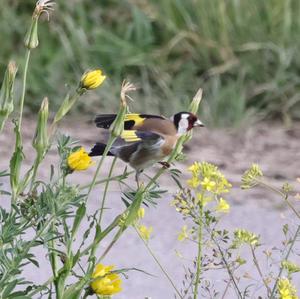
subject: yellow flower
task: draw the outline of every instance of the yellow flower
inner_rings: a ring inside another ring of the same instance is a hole
[[[140,208],[138,211],[138,218],[140,219],[144,218],[145,213],[145,209],[144,208]]]
[[[105,266],[102,264],[98,264],[95,269],[95,270],[92,275],[93,280],[90,285],[94,292],[99,295],[112,295],[117,293],[121,291],[122,289],[121,287],[122,281],[118,273],[111,273],[111,272],[114,268],[115,267],[111,265],[109,266]]]
[[[192,172],[193,175],[197,176],[199,173],[201,169],[200,164],[199,162],[194,162],[189,168],[188,166],[188,171]]]
[[[222,198],[220,198],[219,201],[218,206],[217,204],[216,210],[217,212],[228,213],[230,209],[230,206],[226,200]]]
[[[85,72],[81,78],[80,84],[81,88],[90,89],[94,89],[100,86],[106,78],[106,76],[101,73],[103,72],[100,69],[88,71],[86,73]]]
[[[190,179],[186,181],[188,182],[187,183],[189,187],[195,189],[200,185],[200,181],[198,177],[194,176]]]
[[[243,244],[246,244],[254,246],[258,246],[259,244],[259,236],[251,232],[244,229],[236,229],[234,232],[234,238],[232,246],[233,248],[237,248]]]
[[[298,299],[297,292],[295,288],[290,281],[286,278],[281,278],[278,282],[278,290],[280,297],[280,299]]]
[[[153,228],[150,226],[148,229],[145,225],[141,225],[137,227],[139,228],[138,229],[141,236],[144,240],[148,241],[150,238],[151,232],[152,234]]]
[[[178,236],[178,240],[180,241],[184,241],[189,238],[190,231],[187,230],[187,225],[184,225],[181,230]]]
[[[203,188],[204,189],[208,191],[212,191],[214,188],[216,184],[216,182],[209,180],[206,176],[203,181],[202,180],[201,184]]]
[[[204,194],[200,193],[196,193],[196,198],[197,202],[196,200],[197,204],[199,201],[204,207],[210,202],[214,199],[213,198],[208,196],[206,197],[202,195]]]
[[[91,158],[82,146],[79,150],[70,154],[67,159],[67,163],[68,165],[71,170],[77,170],[77,171],[89,169],[88,168],[93,165],[93,162]]]

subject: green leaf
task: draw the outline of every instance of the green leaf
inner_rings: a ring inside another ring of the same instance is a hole
[[[77,209],[75,218],[73,224],[73,226],[71,232],[71,239],[73,239],[77,231],[82,220],[85,215],[86,211],[86,207],[85,203],[82,203],[78,209]]]

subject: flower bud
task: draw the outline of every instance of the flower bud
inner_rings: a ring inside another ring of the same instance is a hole
[[[25,46],[29,49],[33,49],[37,47],[39,43],[38,36],[38,20],[42,13],[46,13],[49,18],[49,11],[52,10],[55,3],[50,0],[38,0],[36,4],[32,17],[32,20],[29,28],[25,36],[24,42]]]
[[[120,107],[119,111],[115,120],[111,126],[110,130],[113,137],[117,137],[121,135],[124,129],[124,119],[128,111],[128,107],[127,103],[126,98],[128,92],[136,90],[136,88],[133,84],[123,81],[122,86],[120,97],[121,95]]]
[[[17,72],[17,68],[15,63],[14,61],[10,61],[4,76],[3,82],[0,93],[0,132],[2,130],[6,120],[10,114],[13,110],[14,107],[13,102],[13,88],[15,77]]]
[[[24,42],[25,46],[29,49],[33,49],[37,47],[39,43],[38,36],[38,18],[32,18],[32,23],[31,21],[30,27],[25,36]]]
[[[43,102],[42,102],[40,110],[38,114],[38,120],[34,139],[33,140],[32,146],[36,149],[38,157],[42,158],[44,155],[48,147],[48,143],[47,124],[49,112],[48,107],[48,99],[44,98]]]
[[[189,111],[192,113],[197,114],[200,102],[201,102],[203,90],[200,88],[197,92],[192,101],[189,107]]]
[[[85,89],[89,90],[94,89],[100,86],[106,78],[106,76],[101,73],[103,72],[99,69],[95,69],[97,70],[93,70],[85,72],[81,78],[80,85],[80,89]]]
[[[82,146],[80,149],[70,154],[67,159],[67,163],[70,170],[72,171],[76,170],[77,171],[85,170],[87,169],[94,164],[91,158]]]

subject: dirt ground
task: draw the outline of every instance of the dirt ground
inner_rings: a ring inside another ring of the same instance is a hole
[[[300,123],[295,123],[291,128],[286,129],[279,125],[272,123],[265,123],[247,129],[239,130],[228,130],[203,128],[195,129],[193,138],[185,147],[184,152],[187,158],[183,163],[177,163],[176,167],[183,171],[183,177],[187,176],[186,167],[195,161],[205,161],[213,163],[219,167],[226,177],[235,187],[239,186],[240,180],[243,173],[253,163],[258,163],[269,181],[279,187],[286,182],[293,184],[298,189],[295,178],[300,177]],[[74,119],[62,124],[57,132],[71,136],[74,140],[78,140],[80,145],[86,146],[87,151],[95,142],[101,138],[101,131],[92,124],[88,118]],[[1,156],[0,165],[1,169],[8,168],[8,161],[14,145],[14,137],[12,134],[12,127],[9,123],[0,137],[0,142],[1,146],[0,151]],[[35,153],[31,146],[31,142],[35,131],[35,122],[29,119],[25,119],[23,127],[24,151],[26,158],[24,162],[25,168],[32,162]],[[49,165],[57,161],[57,152],[54,146],[50,151],[44,164],[40,169],[39,174],[41,178],[48,178]],[[75,182],[80,176],[80,182],[84,180],[89,181],[95,168],[91,168],[90,170],[73,176]],[[257,190],[260,199],[271,200],[270,193],[263,190]],[[157,165],[147,171],[147,174],[155,173],[159,166]],[[164,181],[168,180],[168,176],[161,176],[160,181],[163,185]],[[120,169],[124,169],[124,164],[121,160],[118,164]],[[172,188],[172,184],[167,186]],[[242,190],[240,194],[245,194]]]
[[[279,245],[282,238],[282,224],[289,222],[295,225],[297,221],[291,212],[284,205],[281,199],[275,194],[259,187],[249,191],[241,190],[239,186],[242,174],[253,163],[259,163],[268,181],[279,188],[287,181],[295,187],[294,194],[300,191],[300,183],[296,183],[296,178],[300,176],[300,123],[296,123],[291,128],[286,129],[279,125],[273,123],[260,125],[239,131],[227,130],[212,130],[206,128],[195,131],[193,139],[184,149],[188,159],[183,163],[177,163],[177,167],[183,172],[183,179],[188,179],[186,167],[195,161],[206,161],[216,164],[233,185],[233,190],[227,199],[231,204],[231,212],[224,217],[223,225],[231,230],[238,227],[248,229],[262,236],[267,249]],[[154,277],[148,276],[138,272],[129,273],[129,279],[124,281],[124,291],[113,298],[120,299],[142,299],[147,297],[154,299],[165,299],[174,298],[174,292],[165,278],[133,230],[127,232],[127,237],[123,237],[104,262],[116,264],[118,268],[129,267],[134,267],[142,269],[154,275]],[[160,185],[169,191],[159,203],[158,208],[147,209],[145,223],[154,227],[153,236],[150,241],[150,245],[170,274],[176,285],[180,288],[184,273],[183,268],[184,261],[179,259],[174,250],[179,250],[189,261],[193,258],[195,251],[189,245],[181,244],[177,241],[177,234],[183,224],[182,219],[169,204],[172,197],[177,188],[166,173],[159,179]],[[74,119],[62,124],[58,131],[64,134],[68,134],[78,141],[88,149],[99,139],[100,131],[85,119]],[[1,153],[0,170],[7,169],[14,142],[14,138],[9,124],[0,136]],[[34,152],[31,147],[31,142],[35,128],[34,122],[25,118],[23,128],[25,160],[24,170],[27,169],[34,157]],[[110,191],[108,204],[109,210],[104,221],[108,224],[112,216],[121,211],[120,190],[119,185],[115,184]],[[50,152],[39,172],[39,176],[44,179],[49,178],[49,166],[58,160],[55,147]],[[87,183],[91,181],[95,167],[85,172],[72,174],[71,181],[77,183]],[[101,187],[97,187],[92,194],[92,199],[87,207],[91,211],[99,207],[99,195],[101,195]],[[29,272],[27,277],[41,282],[46,280],[48,270],[46,265],[43,271]],[[224,278],[218,271],[218,277],[214,272],[209,278],[217,288]],[[107,161],[99,178],[106,176],[111,161]],[[120,161],[114,174],[120,173],[124,168],[124,163]],[[231,289],[224,298],[232,299],[236,298]],[[153,174],[159,168],[156,166],[151,169],[147,170],[147,174]],[[134,177],[128,177],[128,183],[134,185]],[[247,269],[256,279],[257,275],[253,269]],[[253,298],[257,298],[260,288],[256,286],[258,290]],[[42,257],[44,252],[36,253]],[[109,241],[105,241],[103,247],[107,245]],[[300,289],[300,282],[296,286]]]

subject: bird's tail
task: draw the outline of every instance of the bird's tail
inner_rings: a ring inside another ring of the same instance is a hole
[[[104,152],[106,147],[106,144],[100,143],[96,143],[92,149],[91,150],[89,154],[89,156],[99,156],[103,155]],[[109,151],[107,155],[108,156],[115,156]]]

